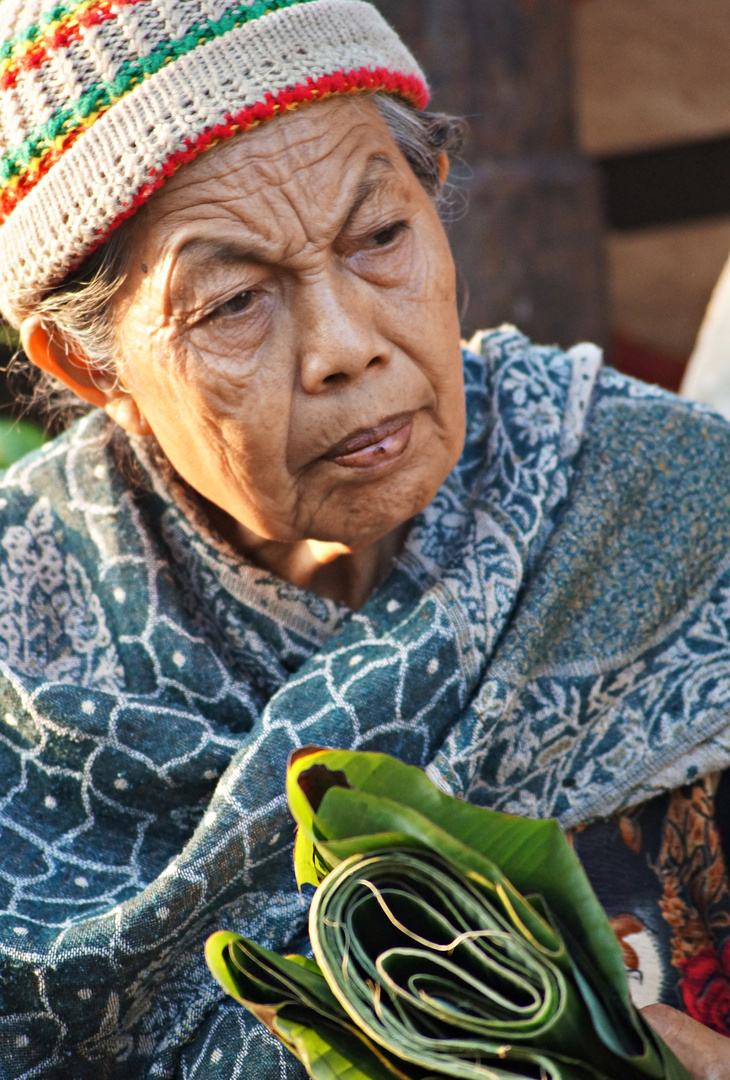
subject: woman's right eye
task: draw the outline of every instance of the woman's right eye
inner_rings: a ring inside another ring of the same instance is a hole
[[[254,293],[249,290],[237,294],[214,309],[208,317],[209,319],[225,317],[241,313],[249,307],[253,299]]]

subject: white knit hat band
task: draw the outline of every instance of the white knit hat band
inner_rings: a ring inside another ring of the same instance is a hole
[[[276,11],[227,32],[168,64],[131,90],[92,124],[13,210],[0,230],[0,307],[8,320],[17,325],[49,287],[58,282],[109,235],[110,231],[141,204],[178,165],[220,140],[297,104],[339,92],[380,88],[401,95],[422,107],[427,96],[424,76],[410,53],[377,11],[362,0],[313,0]]]

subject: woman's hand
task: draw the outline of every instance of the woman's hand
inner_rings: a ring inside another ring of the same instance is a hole
[[[728,1080],[730,1076],[730,1039],[711,1030],[685,1014],[667,1005],[655,1004],[641,1010],[643,1015],[667,1044],[689,1072],[693,1080]]]

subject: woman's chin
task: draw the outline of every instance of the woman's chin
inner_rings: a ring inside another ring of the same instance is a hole
[[[362,551],[403,527],[432,501],[445,477],[422,476],[415,470],[409,470],[408,475],[393,476],[391,483],[358,492],[349,491],[342,493],[326,515],[320,513],[313,518],[308,538],[327,543],[340,543],[354,553]]]

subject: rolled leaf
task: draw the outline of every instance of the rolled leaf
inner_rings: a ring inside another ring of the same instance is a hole
[[[466,1080],[689,1080],[688,1073],[632,1006],[619,945],[574,853],[556,822],[527,820],[479,808],[441,793],[422,772],[384,755],[309,748],[291,758],[286,790],[298,827],[294,864],[298,881],[317,886],[310,912],[310,937],[316,962],[300,957],[284,959],[226,931],[213,936],[206,949],[209,965],[222,987],[264,1022],[299,1058],[314,1079],[382,1080],[462,1077]]]

